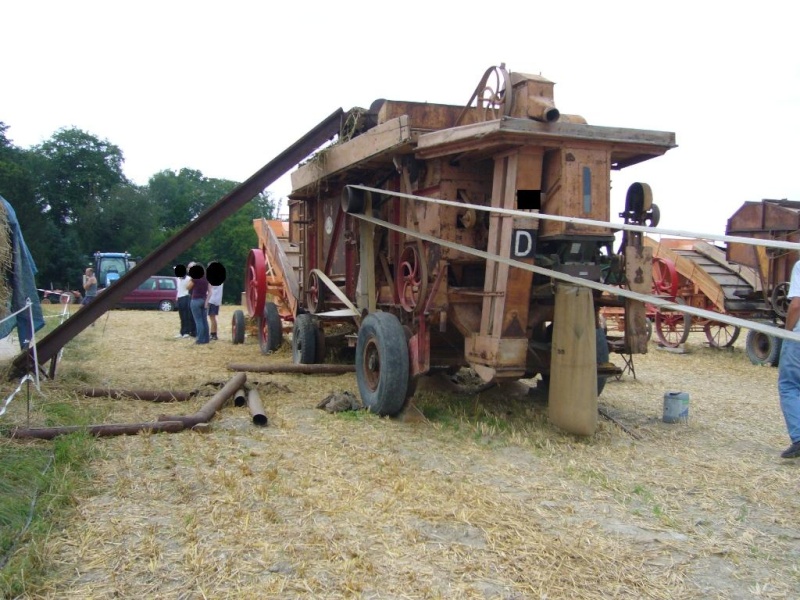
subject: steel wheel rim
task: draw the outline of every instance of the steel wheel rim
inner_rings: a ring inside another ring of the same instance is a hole
[[[372,337],[365,344],[362,364],[364,376],[364,381],[368,388],[373,392],[377,390],[380,380],[380,351],[378,347],[376,338]]]

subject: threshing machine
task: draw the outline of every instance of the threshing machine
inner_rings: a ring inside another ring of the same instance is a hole
[[[610,281],[646,294],[652,290],[652,254],[637,233],[627,233],[617,252],[610,212],[610,172],[659,156],[675,146],[674,133],[590,125],[580,116],[560,114],[553,99],[553,83],[537,75],[508,72],[504,65],[487,69],[466,106],[377,99],[368,109],[355,108],[344,114],[337,142],[320,150],[291,174],[289,241],[300,249],[298,273],[284,318],[293,322],[293,355],[296,362],[309,363],[323,359],[319,349],[331,324],[352,323],[358,385],[364,404],[376,413],[392,415],[402,410],[419,376],[438,368],[471,367],[485,382],[540,377],[549,384],[551,405],[566,398],[566,429],[591,434],[594,424],[574,424],[572,398],[588,398],[589,412],[596,414],[597,393],[613,369],[597,314],[602,302],[616,301],[626,310],[624,346],[629,353],[647,352],[645,305],[637,300],[620,300],[581,286],[581,281]],[[656,210],[647,184],[633,184],[626,194],[625,223],[648,224]],[[247,297],[257,297],[264,278],[250,262]],[[268,300],[259,316],[269,332],[278,307]]]

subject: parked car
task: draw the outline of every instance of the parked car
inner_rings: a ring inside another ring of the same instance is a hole
[[[129,293],[117,304],[117,308],[132,308],[145,309],[152,308],[168,312],[177,309],[177,278],[166,276],[151,276],[135,289]]]

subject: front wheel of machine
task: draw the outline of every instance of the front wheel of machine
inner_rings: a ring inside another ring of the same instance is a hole
[[[245,333],[245,318],[242,310],[235,310],[232,317],[231,327],[232,335],[232,344],[240,344],[244,343]]]
[[[260,349],[263,354],[268,354],[278,349],[282,342],[282,327],[280,315],[276,304],[272,302],[265,302],[263,317],[259,320],[259,343]]]
[[[409,359],[405,333],[398,319],[390,313],[376,312],[368,315],[363,321],[359,330],[356,351],[356,374],[359,390],[363,404],[373,413],[383,416],[394,416],[402,410],[406,402],[409,374]]]
[[[778,365],[782,343],[782,339],[765,333],[753,330],[749,330],[746,340],[745,349],[746,353],[752,364],[759,365],[764,365],[771,364],[773,367]]]
[[[292,355],[294,364],[314,364],[316,356],[316,327],[312,315],[307,313],[297,315],[295,319],[292,338]]]

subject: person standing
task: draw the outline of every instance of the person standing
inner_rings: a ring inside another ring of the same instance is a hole
[[[81,303],[84,306],[90,304],[95,298],[97,294],[97,280],[95,276],[94,269],[88,266],[85,271],[83,277],[83,281],[84,297]]]
[[[184,338],[196,336],[196,330],[194,318],[191,311],[190,301],[191,301],[188,283],[192,280],[187,271],[196,263],[190,262],[187,268],[180,265],[175,268],[175,273],[178,280],[177,304],[180,322],[180,333],[175,337]]]
[[[187,285],[190,291],[190,305],[192,314],[194,318],[196,331],[196,344],[209,344],[209,330],[207,314],[208,290],[208,282],[205,275],[205,269],[200,264],[195,264],[189,269],[189,273],[191,280]]]
[[[779,363],[778,388],[781,408],[792,445],[781,453],[781,458],[795,458],[800,457],[800,342],[787,339],[783,339]],[[800,261],[797,261],[792,270],[789,289],[787,296],[790,301],[786,316],[785,328],[796,333],[800,333]]]
[[[210,336],[210,340],[214,341],[218,340],[217,333],[217,317],[222,302],[223,288],[224,284],[216,285],[209,285],[208,308],[208,312]]]

